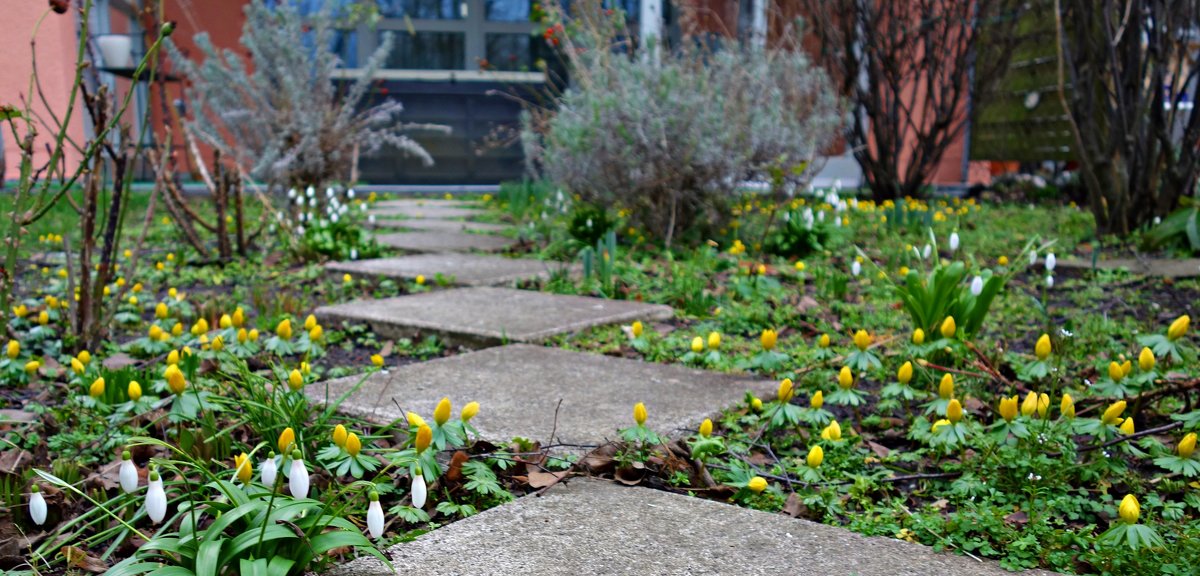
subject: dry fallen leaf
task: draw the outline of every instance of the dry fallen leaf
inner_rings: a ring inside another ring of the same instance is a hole
[[[60,551],[61,555],[65,557],[70,566],[94,573],[101,574],[107,572],[109,567],[104,561],[97,557],[93,556],[84,550],[73,546],[65,546]]]
[[[549,472],[537,471],[533,471],[528,474],[528,483],[530,487],[538,489],[554,484],[571,473],[569,471]]]

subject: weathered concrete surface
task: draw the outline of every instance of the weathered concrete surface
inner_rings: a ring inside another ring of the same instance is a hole
[[[467,286],[482,286],[510,284],[520,280],[549,277],[556,267],[564,264],[530,259],[516,259],[497,256],[456,253],[410,255],[398,257],[327,263],[325,267],[328,271],[340,274],[379,276],[409,280],[423,274],[431,283],[436,274],[453,277],[453,284]]]
[[[413,252],[482,251],[486,252],[501,251],[515,244],[516,240],[500,236],[447,231],[415,231],[413,232],[402,232],[376,235],[376,240],[382,245]]]
[[[399,207],[389,207],[373,208],[367,212],[374,215],[378,218],[383,216],[392,217],[442,219],[468,218],[485,213],[482,209],[442,206],[403,206]]]
[[[559,295],[506,288],[477,287],[442,290],[381,300],[363,300],[318,308],[314,314],[328,321],[366,322],[376,334],[387,339],[437,334],[450,343],[470,347],[483,347],[508,342],[535,343],[555,335],[574,332],[596,326],[642,320],[669,319],[674,313],[669,306],[587,297]]]
[[[484,438],[504,443],[518,436],[549,443],[596,444],[619,437],[615,430],[633,425],[632,410],[635,403],[644,401],[649,414],[647,426],[668,436],[693,430],[702,420],[741,400],[748,389],[758,394],[770,393],[775,383],[746,377],[524,344],[513,344],[396,368],[370,376],[356,391],[361,375],[308,386],[307,392],[315,401],[341,397],[346,391],[355,390],[339,410],[385,424],[405,416],[401,409],[429,416],[440,399],[448,396],[457,408],[470,401],[480,402],[481,410],[472,422]]]
[[[979,562],[967,557],[932,552],[930,548],[884,537],[865,537],[844,529],[697,498],[639,487],[623,487],[603,480],[575,479],[553,487],[542,497],[529,496],[454,523],[389,549],[394,565],[404,573],[427,576],[452,575],[662,575],[865,576],[1013,576],[993,562]],[[391,576],[391,570],[371,557],[339,567],[330,573],[340,576]]]
[[[421,218],[395,220],[379,219],[374,223],[374,228],[400,228],[414,230],[443,231],[472,232],[498,232],[510,229],[512,227],[498,224],[468,221],[445,220]]]
[[[1138,275],[1174,278],[1187,278],[1200,276],[1200,259],[1147,259],[1119,258],[1098,261],[1095,266],[1100,269],[1111,270],[1123,269]],[[1059,267],[1092,270],[1092,262],[1088,260],[1066,259],[1057,261]]]
[[[477,204],[469,200],[457,199],[433,198],[403,198],[405,199],[384,200],[374,203],[373,207],[380,208],[411,208],[415,209],[428,208],[441,208],[452,207],[456,208],[477,206]]]

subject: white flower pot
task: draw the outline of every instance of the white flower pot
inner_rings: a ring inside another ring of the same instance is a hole
[[[96,39],[103,63],[106,68],[127,69],[134,67],[132,37],[127,35],[112,34],[98,36]]]

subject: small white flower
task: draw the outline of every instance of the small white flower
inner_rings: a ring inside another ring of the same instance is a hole
[[[826,213],[824,210],[820,210],[817,214],[817,218],[820,222],[824,222]]]
[[[306,189],[306,196],[310,198],[314,197],[315,193],[314,187],[310,186]]]
[[[861,263],[856,260],[851,264],[851,271],[854,276],[860,275],[861,271]]]
[[[367,524],[369,533],[373,539],[379,539],[383,533],[385,519],[383,511],[376,492],[372,491],[369,496],[370,501],[367,513]]]
[[[1053,275],[1047,275],[1045,280],[1047,288],[1052,288],[1054,285],[1054,279]]]
[[[45,522],[47,515],[47,506],[44,498],[40,492],[40,488],[36,484],[32,486],[32,491],[29,502],[29,513],[31,518],[35,524],[40,526]]]
[[[146,497],[145,506],[148,516],[154,524],[158,524],[162,522],[165,517],[167,509],[167,501],[161,477],[157,471],[151,471],[149,477],[149,483]]]
[[[351,248],[350,251],[350,259],[353,260],[357,260],[358,257],[358,253],[356,248]]]
[[[298,226],[296,229],[297,234],[301,236],[305,235],[305,230],[304,226]]]
[[[426,482],[419,468],[412,479],[411,494],[413,507],[420,509],[423,508],[426,502],[427,492]]]
[[[931,255],[932,247],[930,244],[926,244],[923,249],[922,258],[927,260]]]
[[[261,467],[261,475],[262,483],[267,486],[273,488],[276,481],[278,468],[277,469],[276,458],[273,452],[271,452],[267,459],[263,463]]]
[[[119,469],[119,482],[122,489],[125,493],[132,493],[138,489],[138,473],[136,465],[131,461],[131,455],[129,451],[124,451],[122,455],[122,462]]]
[[[287,196],[290,200],[296,198],[296,193],[297,195],[296,189],[292,188],[288,190]]]
[[[375,214],[370,214],[372,215],[368,215],[368,223],[373,225],[376,221]]]
[[[1044,265],[1047,272],[1053,272],[1055,268],[1056,264],[1056,258],[1055,254],[1051,252],[1046,255]]]
[[[355,190],[351,187],[347,192],[347,198],[351,199],[355,199],[356,194]]]
[[[334,191],[332,187],[327,187],[326,192],[326,197],[331,199],[334,195]]]
[[[982,277],[977,274],[971,282],[970,290],[973,296],[979,296],[982,292],[984,285]]]
[[[339,216],[335,213],[330,216],[330,222],[335,224],[338,222]]]
[[[1037,260],[1037,254],[1036,250],[1031,250],[1030,255],[1030,266],[1034,266],[1036,264]]]
[[[957,232],[952,232],[949,238],[949,247],[951,252],[955,252],[959,247],[960,239]]]
[[[310,484],[309,474],[304,464],[297,451],[294,455],[290,468],[289,481],[289,488],[290,492],[294,498],[307,498],[309,490]]]

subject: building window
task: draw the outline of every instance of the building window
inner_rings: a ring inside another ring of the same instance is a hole
[[[385,18],[407,18],[419,20],[458,20],[463,18],[460,0],[377,0],[380,13]]]
[[[486,34],[486,50],[487,68],[492,70],[509,71],[535,71],[539,69],[537,65],[538,60],[548,60],[549,50],[542,38],[533,36],[529,34],[496,34]]]
[[[399,31],[393,34],[393,47],[386,61],[386,68],[428,70],[451,70],[462,69],[465,61],[465,39],[463,33],[453,32],[421,32],[411,33]]]
[[[516,22],[529,22],[532,0],[485,0],[485,19],[491,21]]]

